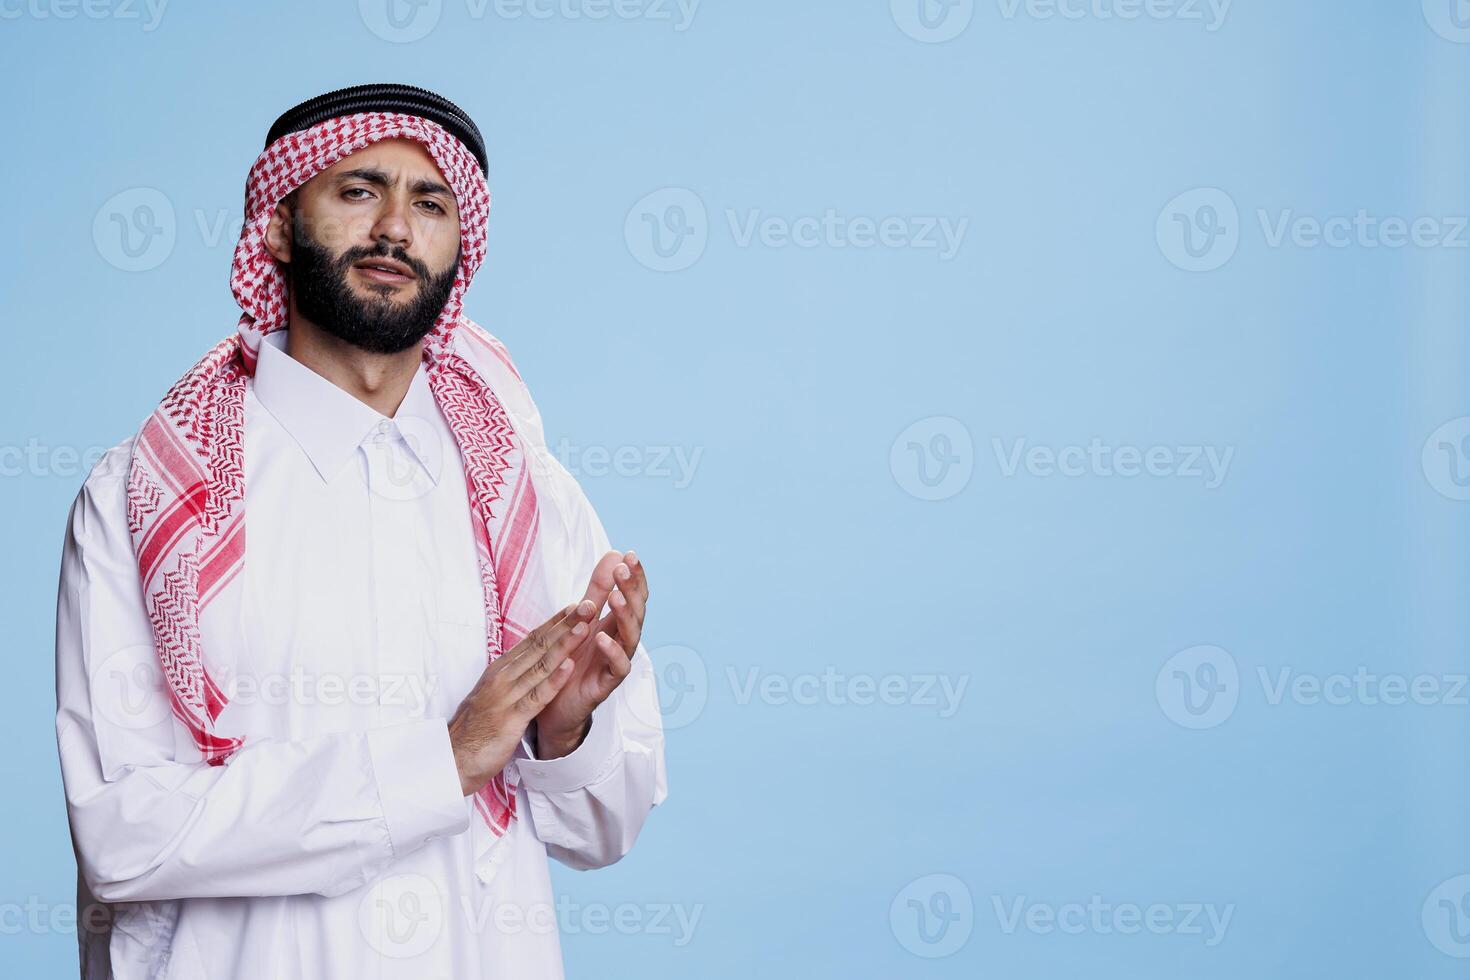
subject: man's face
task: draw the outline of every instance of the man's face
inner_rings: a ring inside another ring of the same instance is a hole
[[[298,313],[327,332],[361,348],[380,353],[395,353],[414,346],[433,326],[452,289],[460,256],[460,221],[453,193],[423,144],[408,139],[388,139],[359,150],[306,182],[278,211],[267,239],[272,254],[285,263],[290,297]]]

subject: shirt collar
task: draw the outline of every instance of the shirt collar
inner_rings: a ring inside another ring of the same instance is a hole
[[[263,337],[253,382],[254,395],[303,450],[324,482],[331,482],[361,444],[390,419],[290,356],[284,351],[288,330],[279,330]],[[393,419],[423,419],[438,416],[438,407],[429,387],[426,368],[421,362]],[[414,439],[403,441],[414,460],[433,474]]]

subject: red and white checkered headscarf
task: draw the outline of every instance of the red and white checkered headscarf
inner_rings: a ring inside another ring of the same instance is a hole
[[[220,679],[232,666],[217,661],[201,628],[201,612],[235,587],[246,555],[246,518],[243,458],[244,399],[264,335],[287,326],[286,280],[263,241],[275,207],[286,194],[352,153],[380,140],[399,136],[423,143],[454,191],[460,214],[462,258],[448,301],[423,344],[431,391],[455,436],[463,459],[485,601],[488,660],[493,660],[551,614],[542,551],[537,545],[538,499],[520,439],[488,378],[520,380],[503,346],[462,314],[463,293],[484,258],[490,197],[482,169],[464,145],[439,124],[417,116],[387,112],[366,112],[334,118],[275,140],[261,154],[248,174],[244,225],[234,256],[230,286],[243,311],[237,332],[220,342],[174,385],[138,434],[128,478],[128,517],[156,646],[175,716],[186,726],[205,761],[221,765],[244,743],[246,735],[217,732],[216,723],[228,704]],[[477,858],[506,831],[516,812],[512,766],[476,794],[475,805],[490,832]]]

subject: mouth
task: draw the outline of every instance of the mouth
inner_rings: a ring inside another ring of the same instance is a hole
[[[409,267],[393,259],[373,257],[357,263],[353,266],[368,280],[377,283],[397,285],[413,281],[418,277]]]

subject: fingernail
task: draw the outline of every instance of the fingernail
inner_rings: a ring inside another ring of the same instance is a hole
[[[578,623],[571,631],[572,636],[581,636],[586,632],[587,626],[585,623]]]
[[[626,564],[620,564],[616,570],[616,574],[619,579],[625,579],[629,578],[631,574]]]
[[[635,565],[638,563],[639,559],[633,551],[629,551],[625,553],[625,561],[630,565]]]

